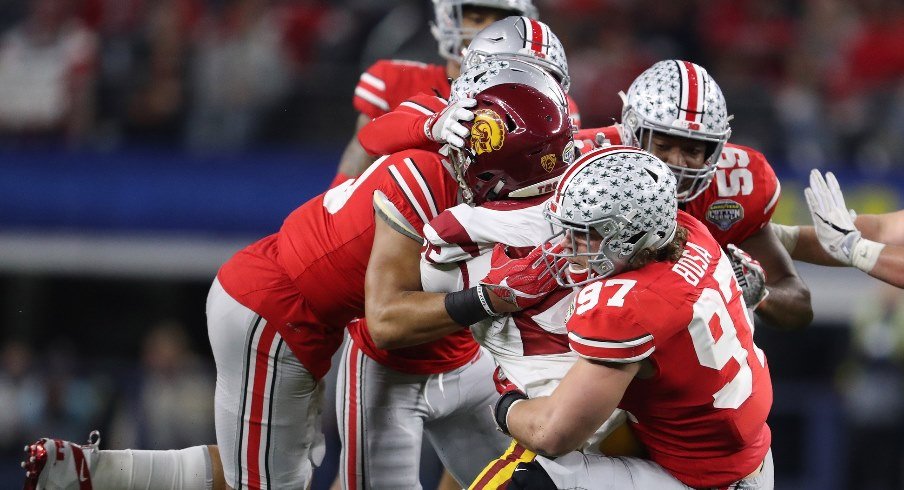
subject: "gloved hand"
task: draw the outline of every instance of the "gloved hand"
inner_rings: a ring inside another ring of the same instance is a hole
[[[535,248],[526,256],[522,258],[512,258],[507,254],[505,245],[497,244],[494,248],[491,260],[491,269],[485,278],[481,280],[480,284],[511,307],[501,311],[497,306],[496,311],[502,313],[517,311],[530,307],[540,302],[550,293],[559,288],[556,280],[544,261],[542,245]],[[559,261],[563,263],[567,260],[561,257]],[[562,245],[557,245],[553,248],[561,249]]]
[[[852,265],[866,272],[872,270],[884,245],[864,239],[854,223],[855,214],[846,207],[843,195],[837,180],[831,172],[827,172],[825,180],[818,170],[814,169],[810,175],[810,186],[804,191],[813,221],[817,237],[823,249],[835,259],[845,265]]]
[[[766,287],[766,275],[764,270],[759,262],[744,251],[733,244],[727,246],[729,253],[729,257],[735,275],[742,290],[744,299],[746,304],[749,308],[754,309],[768,296],[768,291]]]
[[[508,379],[504,372],[502,371],[500,366],[497,366],[493,373],[493,379],[495,386],[496,391],[501,395],[509,391],[518,390],[520,389],[512,381]]]
[[[425,122],[424,131],[428,138],[436,143],[447,144],[457,148],[463,148],[465,144],[465,139],[470,133],[469,129],[464,126],[460,121],[470,121],[474,119],[474,113],[467,109],[476,106],[477,100],[470,98],[463,98],[452,103],[440,112],[434,114]]]

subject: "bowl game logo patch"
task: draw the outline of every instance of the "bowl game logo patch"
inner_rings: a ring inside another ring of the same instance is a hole
[[[705,214],[706,220],[716,225],[721,230],[727,230],[736,223],[742,220],[744,216],[744,211],[742,206],[738,203],[732,200],[717,200],[711,204]]]
[[[505,136],[505,131],[502,119],[497,113],[489,109],[480,109],[475,112],[475,117],[470,131],[471,147],[478,155],[484,153],[498,150],[503,147]]]

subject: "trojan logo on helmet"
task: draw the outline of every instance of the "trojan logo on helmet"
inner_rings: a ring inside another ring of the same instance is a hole
[[[490,109],[482,109],[475,111],[475,115],[470,132],[472,149],[479,155],[483,153],[501,149],[505,140],[505,130],[502,118],[494,111]]]

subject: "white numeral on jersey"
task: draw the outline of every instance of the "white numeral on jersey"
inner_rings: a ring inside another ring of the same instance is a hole
[[[719,390],[713,394],[715,408],[738,408],[752,393],[752,372],[747,361],[748,353],[737,337],[737,329],[726,304],[733,294],[733,289],[740,291],[727,260],[723,254],[714,272],[714,277],[719,285],[719,290],[705,288],[693,306],[693,317],[688,327],[698,360],[702,366],[721,371],[734,358],[740,366],[738,373]],[[718,339],[710,327],[714,317],[718,317],[718,323],[721,334]],[[741,328],[751,329],[745,314]]]
[[[746,168],[750,162],[750,158],[746,151],[736,148],[725,147],[722,152],[719,160],[717,164],[718,169],[715,175],[719,197],[728,197],[751,194],[753,190],[753,176],[749,169]]]
[[[380,165],[389,156],[382,156],[371,164],[360,176],[354,179],[350,179],[334,187],[325,193],[323,200],[323,205],[330,214],[334,214],[342,208],[350,198],[354,192]]]
[[[603,287],[617,286],[618,290],[607,301],[606,305],[620,307],[624,305],[624,299],[632,287],[636,284],[636,280],[624,279],[608,279],[610,280],[593,282],[580,291],[576,299],[577,305],[576,314],[582,314],[591,309],[598,304],[600,294]]]

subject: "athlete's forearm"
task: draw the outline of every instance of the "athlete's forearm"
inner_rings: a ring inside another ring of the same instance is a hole
[[[370,333],[377,347],[384,349],[391,349],[411,346],[437,340],[465,327],[451,319],[445,307],[445,294],[416,291],[403,291],[392,295],[393,299],[380,302],[380,306],[372,306],[369,302],[366,311],[366,316]]]
[[[813,319],[813,313],[811,303],[810,292],[800,278],[796,276],[789,276],[771,283],[766,283],[769,294],[765,300],[755,310],[760,317],[772,325],[787,330],[794,330],[803,328],[809,325]]]
[[[900,246],[888,245],[883,248],[875,265],[869,273],[870,276],[897,287],[904,288],[904,247]]]
[[[409,149],[416,149],[435,150],[439,148],[438,144],[428,139],[424,130],[424,126],[429,116],[399,111],[393,111],[377,118],[366,125],[358,132],[358,140],[363,148],[371,155],[385,155]]]
[[[812,225],[798,226],[799,234],[795,247],[788,251],[792,259],[817,265],[832,266],[845,266],[830,255],[822,248],[815,233],[815,229]]]

